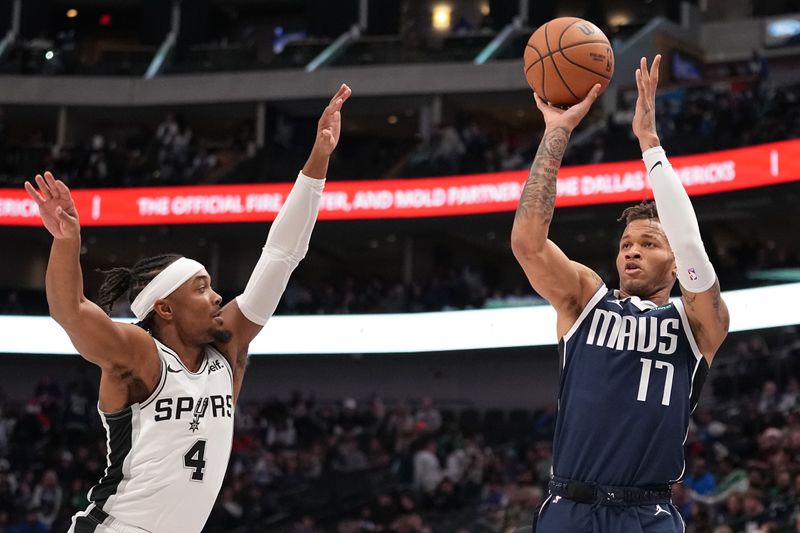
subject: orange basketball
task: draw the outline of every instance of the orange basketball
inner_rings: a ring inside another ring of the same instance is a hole
[[[551,20],[537,29],[529,39],[524,52],[524,71],[528,83],[537,95],[552,104],[561,105],[572,105],[582,100],[596,83],[602,84],[601,92],[607,88],[614,71],[614,55],[609,41],[600,29],[592,23],[582,19],[573,17],[564,17]]]

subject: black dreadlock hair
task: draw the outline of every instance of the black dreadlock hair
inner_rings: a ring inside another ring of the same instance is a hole
[[[646,200],[644,200],[639,204],[626,208],[618,219],[617,222],[625,222],[626,226],[635,220],[659,220],[659,218],[655,202]]]
[[[110,315],[114,303],[126,294],[131,303],[147,284],[166,267],[183,256],[176,254],[164,254],[139,260],[130,268],[114,268],[107,270],[97,270],[106,276],[99,290],[96,302],[106,313]],[[137,324],[144,329],[152,333],[153,327],[153,313],[151,312],[147,317]]]

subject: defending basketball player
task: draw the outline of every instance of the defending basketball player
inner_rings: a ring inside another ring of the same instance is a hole
[[[638,94],[632,128],[639,142],[655,201],[626,209],[621,220],[626,222],[615,260],[620,280],[619,290],[609,290],[594,270],[571,260],[547,237],[556,199],[556,178],[570,135],[596,98],[597,86],[584,101],[565,111],[549,106],[536,95],[536,103],[544,117],[546,129],[519,203],[512,232],[512,248],[534,289],[551,303],[557,313],[561,376],[550,495],[542,507],[535,530],[540,533],[681,532],[684,527],[677,508],[671,504],[671,485],[683,477],[684,465],[683,445],[691,412],[695,408],[707,370],[728,331],[729,317],[715,272],[707,257],[690,200],[660,145],[655,122],[655,102],[660,56],[656,57],[649,72],[644,57],[636,74]],[[669,296],[677,277],[683,297],[670,303]]]
[[[262,253],[242,295],[223,306],[219,295],[212,288],[210,276],[201,263],[173,254],[142,260],[131,268],[110,270],[99,294],[98,305],[84,297],[80,260],[80,221],[68,188],[48,172],[35,178],[38,190],[26,181],[25,189],[37,203],[43,223],[54,238],[46,275],[46,291],[51,316],[65,329],[80,355],[101,368],[98,410],[108,435],[108,465],[102,480],[89,492],[90,507],[74,516],[70,532],[166,533],[201,532],[222,484],[231,449],[234,411],[246,368],[249,345],[274,312],[292,271],[305,255],[318,211],[330,156],[337,145],[341,128],[341,108],[352,92],[343,84],[322,113],[311,154],[272,226]],[[131,300],[131,308],[139,321],[137,325],[114,322],[107,315],[114,301],[126,293]]]

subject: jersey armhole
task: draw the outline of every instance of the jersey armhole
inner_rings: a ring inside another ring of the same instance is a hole
[[[697,344],[686,313],[682,299],[676,299],[673,303],[680,316],[681,321],[684,327],[689,344],[696,359],[700,360],[701,359],[706,360],[704,356],[699,349]]]
[[[601,284],[600,286],[586,305],[577,319],[567,332],[562,338],[565,344],[577,330],[591,311],[608,291],[608,290],[605,284]]]
[[[157,351],[159,360],[161,375],[158,385],[153,392],[147,399],[142,402],[138,404],[140,409],[144,408],[155,400],[155,399],[160,393],[163,389],[165,385],[167,376],[167,366],[165,362],[161,353],[157,345]]]

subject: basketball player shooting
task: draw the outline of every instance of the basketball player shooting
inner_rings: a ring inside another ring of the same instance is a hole
[[[715,272],[707,256],[690,200],[660,145],[655,122],[655,102],[660,56],[656,56],[649,72],[644,57],[636,74],[638,94],[632,128],[639,142],[656,202],[626,208],[621,219],[626,223],[615,259],[620,281],[619,290],[609,290],[594,270],[571,260],[547,237],[556,198],[556,177],[570,136],[597,97],[598,84],[582,102],[565,111],[551,106],[535,95],[536,103],[545,120],[546,129],[519,202],[512,231],[512,249],[534,289],[551,303],[557,313],[561,377],[550,494],[542,507],[534,530],[540,533],[683,532],[683,524],[677,508],[671,504],[671,486],[684,476],[683,442],[708,369],[728,330],[729,317]],[[677,276],[683,296],[677,301],[668,300]]]
[[[26,181],[25,189],[38,205],[43,224],[54,237],[46,275],[46,292],[51,316],[64,328],[81,356],[101,368],[98,410],[108,437],[108,463],[102,480],[89,491],[89,507],[73,517],[70,533],[150,533],[201,532],[224,479],[232,443],[233,416],[246,368],[249,344],[271,317],[294,269],[305,255],[318,211],[329,160],[341,133],[341,108],[352,92],[344,83],[322,113],[311,153],[271,228],[264,248],[243,293],[223,307],[220,297],[212,288],[210,275],[200,262],[173,254],[141,260],[130,269],[117,268],[108,272],[95,304],[84,296],[80,260],[81,239],[79,217],[67,186],[48,172],[35,178],[38,190]],[[107,314],[116,300],[126,294],[139,322],[135,325],[112,321]]]

